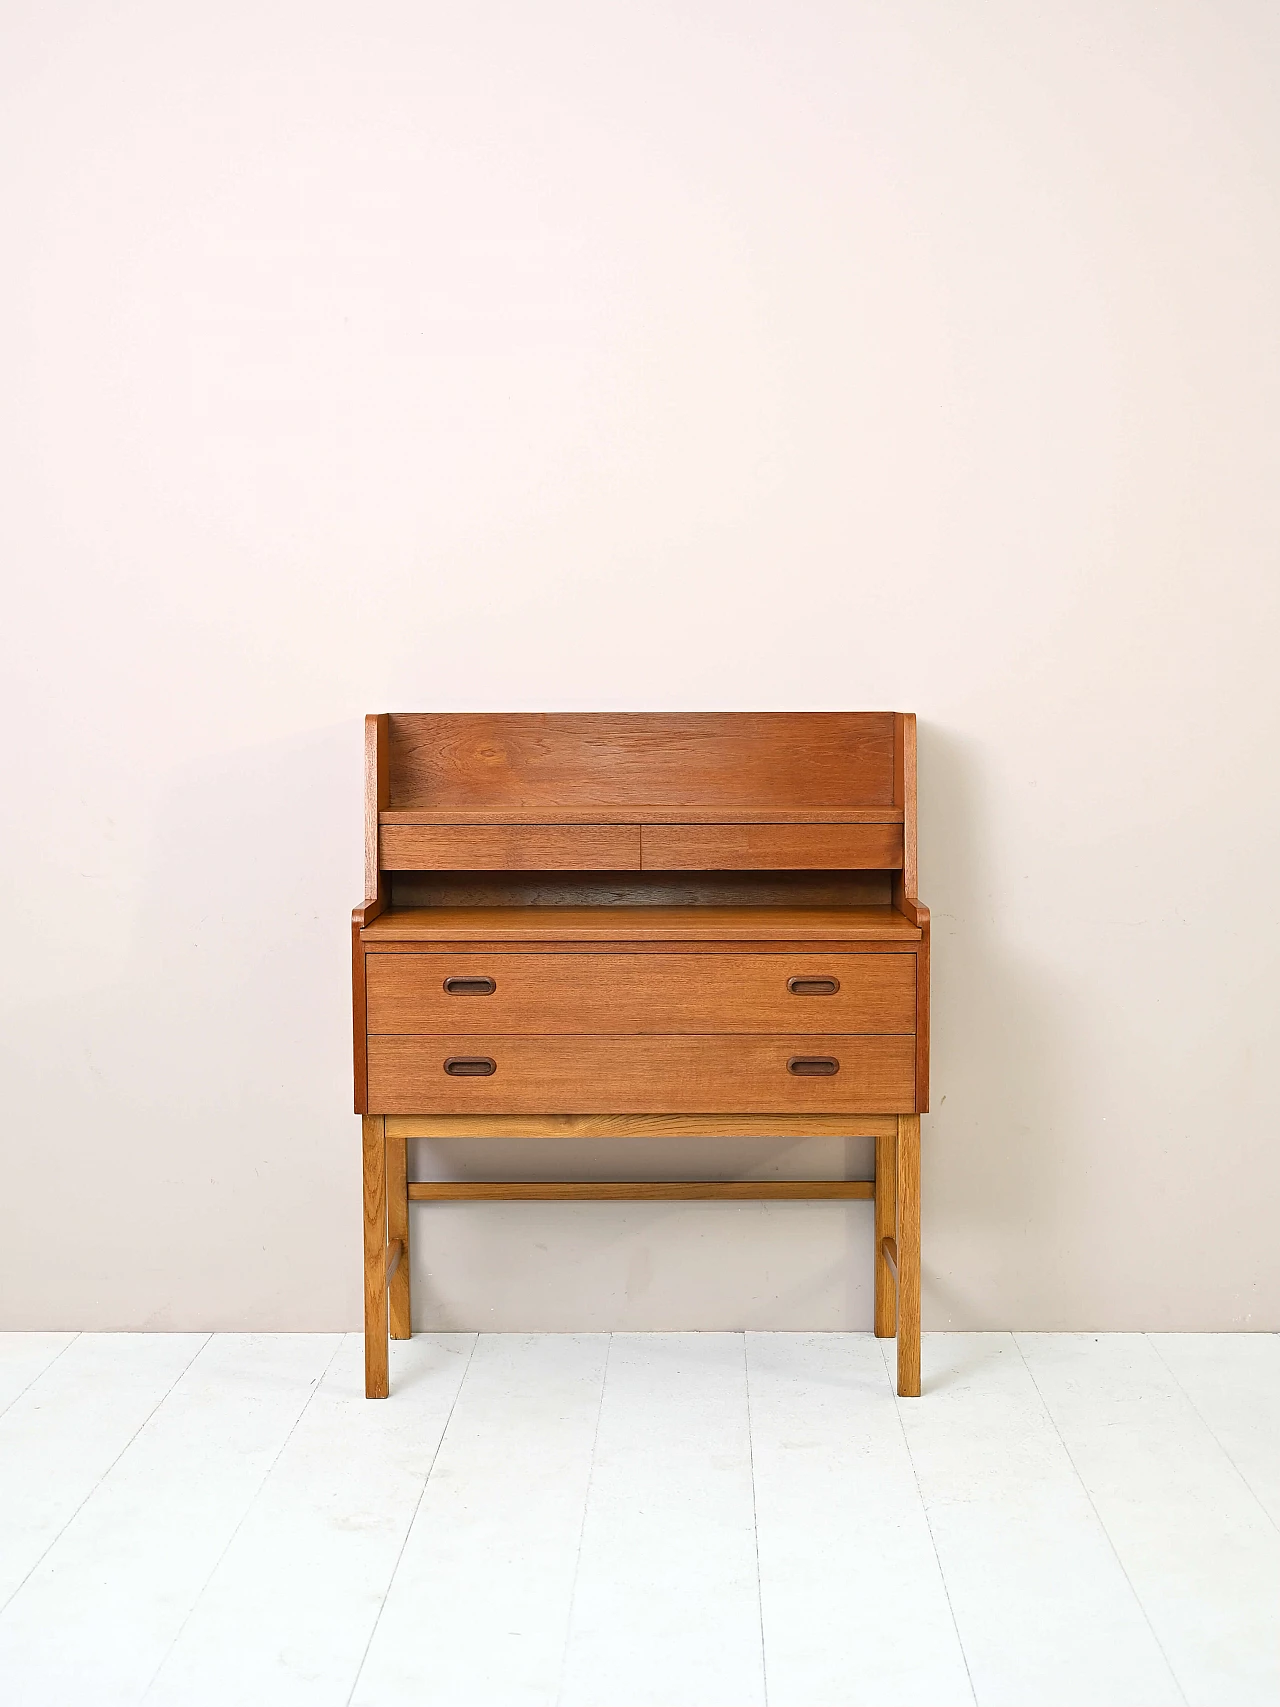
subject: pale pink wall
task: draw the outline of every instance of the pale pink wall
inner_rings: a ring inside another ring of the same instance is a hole
[[[921,887],[935,917],[935,1112],[926,1123],[926,1319],[935,1326],[1277,1328],[1275,1053],[1280,108],[1280,10],[1270,4],[1000,3],[555,4],[7,3],[0,15],[0,443],[3,447],[5,950],[0,1320],[11,1326],[349,1327],[358,1316],[357,1126],[348,1111],[347,914],[360,892],[360,715],[385,708],[913,707],[921,717]],[[865,1209],[593,1206],[419,1212],[419,1295],[463,1326],[866,1325]],[[726,1144],[728,1169],[764,1158]]]

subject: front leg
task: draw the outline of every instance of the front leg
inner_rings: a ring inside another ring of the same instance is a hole
[[[364,1289],[364,1328],[366,1397],[384,1399],[388,1394],[387,1232],[386,1157],[385,1119],[382,1115],[362,1116]]]
[[[897,1149],[897,1388],[900,1396],[919,1396],[921,1388],[920,1373],[920,1118],[918,1114],[898,1116]]]

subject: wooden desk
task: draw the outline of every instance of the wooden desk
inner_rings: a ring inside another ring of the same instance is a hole
[[[366,718],[365,897],[352,922],[355,1106],[363,1121],[366,1393],[388,1394],[388,1337],[410,1337],[409,1201],[874,1198],[874,1332],[897,1337],[898,1392],[919,1394],[919,1114],[928,1108],[929,917],[916,897],[915,716],[904,713],[383,715]],[[409,1138],[471,1135],[611,1137],[643,1135],[874,1136],[874,1181],[409,1182],[405,1160]]]

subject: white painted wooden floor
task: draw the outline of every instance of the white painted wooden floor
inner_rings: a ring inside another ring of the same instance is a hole
[[[657,1707],[916,1707],[969,1702],[1016,1707],[1280,1704],[1280,1337],[1267,1335],[927,1335],[924,1398],[896,1401],[881,1344],[860,1335],[428,1335],[392,1347],[392,1399],[365,1402],[358,1335],[0,1335],[0,1699],[6,1707],[302,1703],[340,1706]]]

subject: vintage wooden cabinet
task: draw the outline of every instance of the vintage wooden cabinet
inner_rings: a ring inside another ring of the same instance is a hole
[[[352,923],[355,1105],[363,1120],[366,1385],[370,1397],[388,1394],[388,1336],[410,1336],[409,1202],[469,1199],[874,1198],[874,1320],[877,1336],[897,1336],[898,1392],[919,1394],[919,1115],[928,1108],[929,918],[916,896],[915,717],[890,713],[373,715],[366,719],[365,895]],[[415,1136],[517,1136],[874,1135],[875,1180],[603,1182],[414,1182],[407,1179],[406,1142]]]

